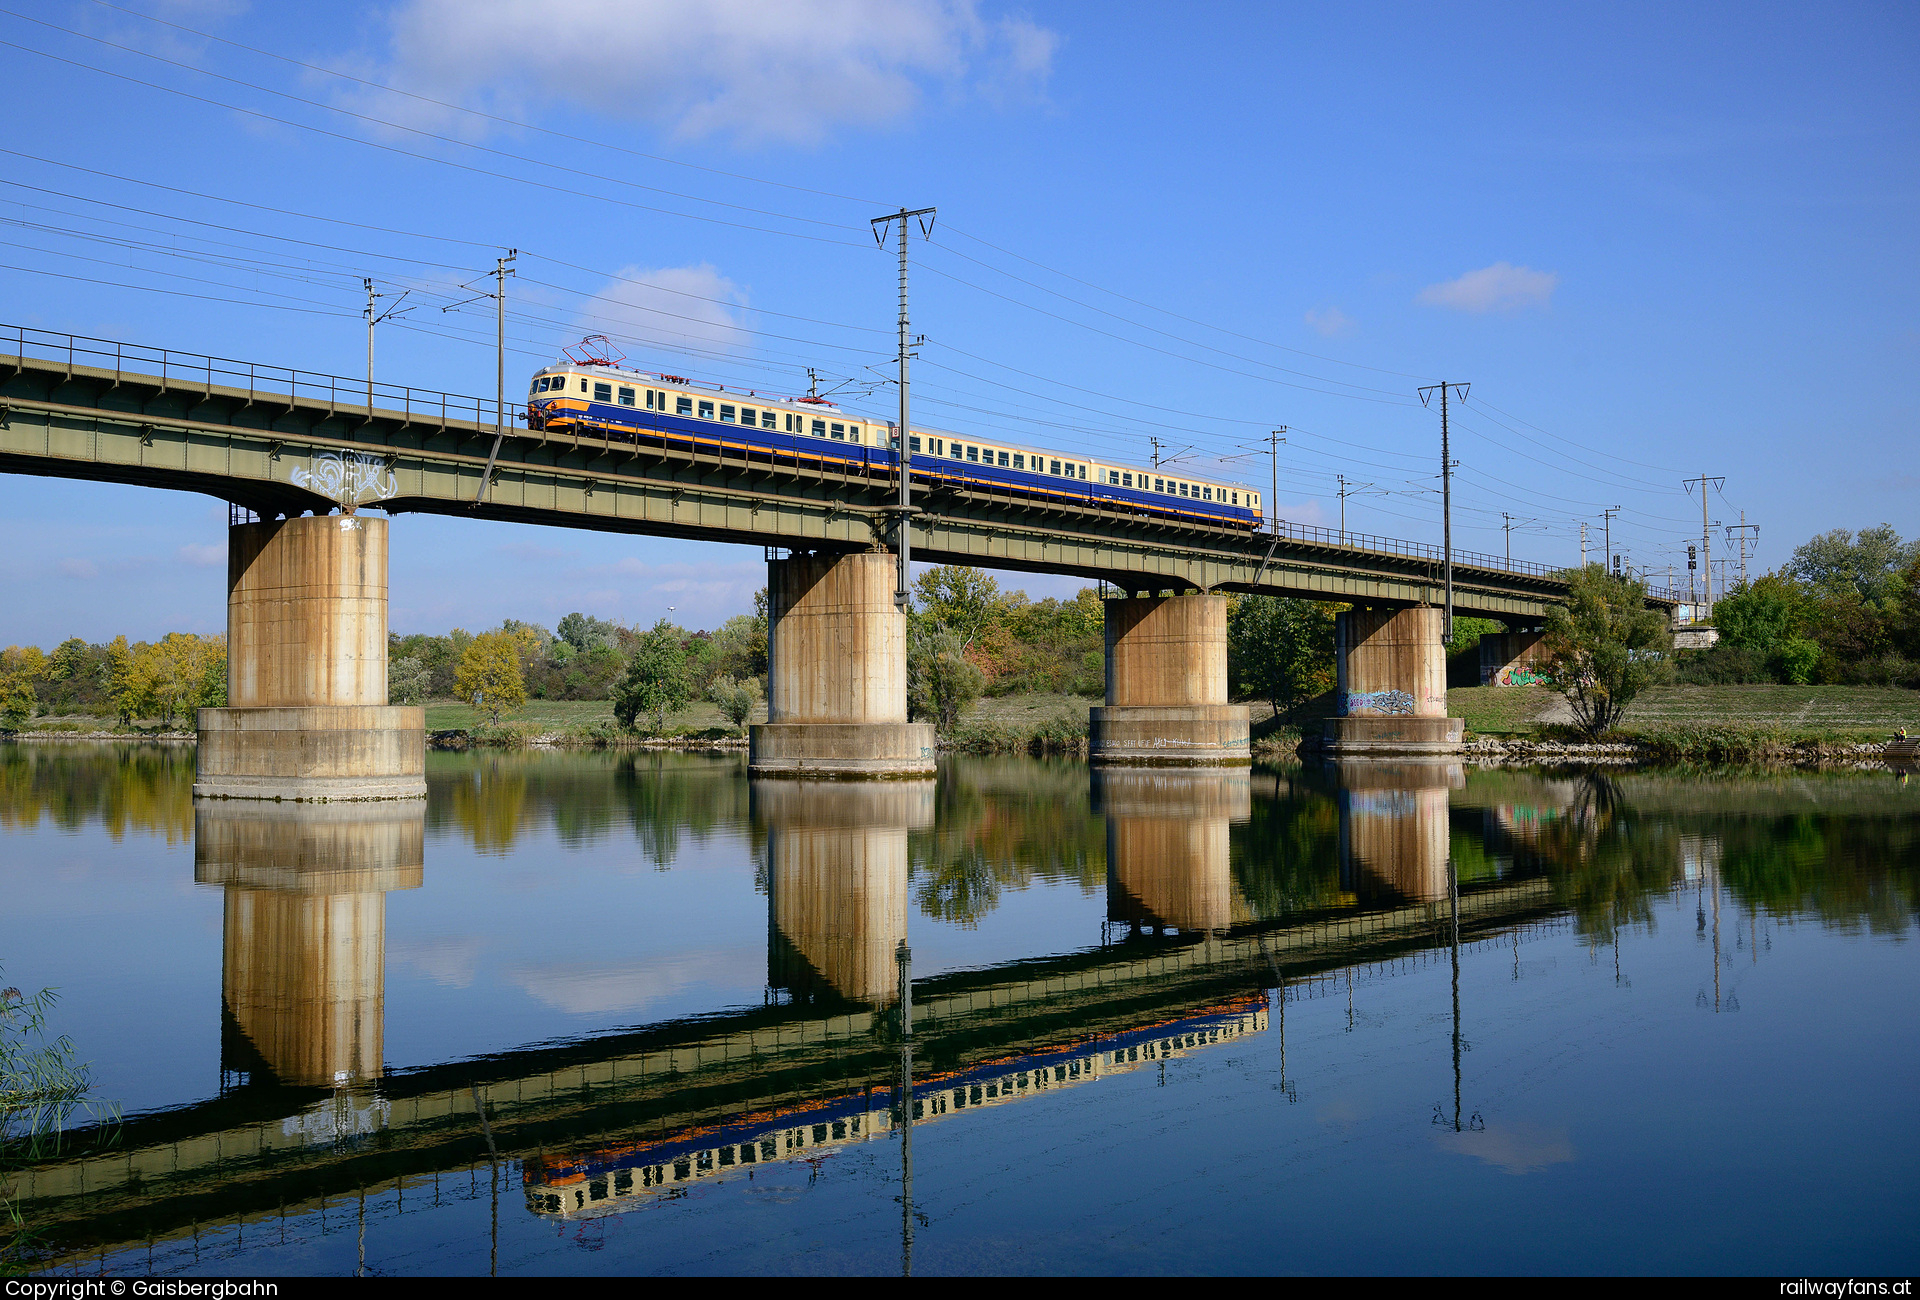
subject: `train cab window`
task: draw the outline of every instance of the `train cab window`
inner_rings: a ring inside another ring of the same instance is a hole
[[[730,404],[722,404],[719,408],[719,418],[721,422],[730,423],[736,423],[736,408]]]
[[[811,421],[811,436],[816,437],[823,438],[827,436],[827,425],[825,421],[816,419]]]
[[[693,403],[691,398],[679,395],[676,399],[676,415],[691,416],[693,412]]]
[[[547,387],[547,379],[544,377],[537,377],[533,382],[530,388],[530,394],[544,392]]]
[[[608,402],[612,401],[612,385],[608,383],[595,383],[593,387],[593,397],[595,401]]]
[[[618,391],[618,400],[620,405],[629,407],[636,406],[636,389],[623,386]]]
[[[830,425],[831,437],[835,440],[845,440],[845,427],[842,423],[835,422]]]
[[[701,400],[698,404],[698,415],[700,419],[711,420],[715,419],[715,403],[710,400]]]
[[[1012,458],[1012,468],[1019,470],[1025,470],[1025,455],[1020,453],[1015,453]]]
[[[757,414],[754,408],[742,406],[739,412],[739,422],[742,426],[751,428],[757,426]]]
[[[761,415],[761,428],[769,430],[775,430],[778,424],[777,413],[771,410],[762,410]]]

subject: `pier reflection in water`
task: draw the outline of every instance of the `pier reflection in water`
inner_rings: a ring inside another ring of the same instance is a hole
[[[1451,794],[1466,785],[1463,765],[1456,761],[1411,761],[1399,762],[1341,762],[1337,768],[1340,815],[1340,865],[1343,888],[1363,900],[1379,897],[1383,888],[1411,901],[1435,901],[1449,897],[1449,862],[1451,851]]]
[[[1101,767],[1090,769],[1094,807],[1106,820],[1109,920],[1139,928],[1215,933],[1252,919],[1252,910],[1233,878],[1231,826],[1249,821],[1252,803],[1250,776],[1245,770]]]
[[[337,1087],[377,1080],[383,1071],[386,893],[420,888],[423,880],[424,805],[415,801],[314,803],[202,800],[195,806],[195,881],[223,887],[222,1076],[233,1082],[252,1082],[259,1076],[292,1087]]]
[[[896,950],[907,938],[910,882],[909,833],[934,825],[936,785],[932,780],[869,782],[768,779],[751,781],[751,815],[765,833],[768,900],[768,985],[803,1003],[829,996],[878,1006],[898,999]]]

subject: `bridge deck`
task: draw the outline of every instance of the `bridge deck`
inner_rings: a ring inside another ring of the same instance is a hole
[[[0,360],[0,471],[118,482],[208,493],[263,514],[329,509],[342,494],[392,513],[433,513],[804,550],[860,550],[884,547],[892,535],[897,484],[893,471],[864,473],[829,458],[721,451],[666,435],[633,443],[534,431],[509,423],[484,500],[476,502],[495,439],[490,402],[409,388],[376,387],[357,381],[10,327],[0,337],[17,349]],[[912,527],[917,559],[1081,576],[1132,590],[1227,590],[1388,605],[1437,604],[1443,599],[1442,560],[1438,547],[1291,525],[1253,536],[1226,528],[1148,519],[1098,502],[1068,503],[970,487],[921,495]],[[1464,613],[1538,620],[1566,589],[1562,573],[1547,566],[1455,552],[1455,606]]]

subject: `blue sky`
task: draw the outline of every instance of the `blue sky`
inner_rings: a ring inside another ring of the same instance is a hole
[[[1112,5],[736,0],[433,0],[252,8],[229,0],[8,0],[1,14],[0,321],[356,376],[364,370],[361,275],[418,306],[378,335],[380,378],[458,392],[492,391],[489,306],[440,311],[506,247],[519,248],[508,390],[584,332],[613,333],[636,365],[783,391],[873,377],[891,351],[894,263],[867,235],[867,218],[902,204],[940,208],[932,243],[915,247],[916,419],[1141,461],[1159,435],[1208,473],[1283,423],[1280,513],[1310,523],[1338,518],[1337,474],[1369,487],[1346,503],[1352,529],[1437,540],[1438,419],[1412,393],[1441,378],[1474,385],[1455,425],[1457,546],[1498,553],[1510,512],[1515,556],[1573,562],[1580,521],[1618,504],[1614,549],[1662,573],[1701,528],[1686,477],[1724,475],[1711,517],[1761,525],[1755,564],[1771,568],[1813,532],[1885,522],[1920,532],[1920,455],[1915,455],[1920,14],[1909,6],[1618,5],[1584,14],[1525,6]],[[223,628],[224,505],[181,493],[0,476],[0,642]],[[708,627],[747,607],[764,574],[757,549],[403,516],[393,529],[392,627],[415,632],[587,612]],[[1069,593],[1077,580],[1011,576],[1034,595]],[[1226,462],[1264,483],[1265,459]]]

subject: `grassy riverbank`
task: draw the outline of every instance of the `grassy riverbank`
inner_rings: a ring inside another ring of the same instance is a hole
[[[1647,758],[1674,760],[1759,758],[1883,740],[1901,727],[1920,733],[1920,691],[1848,686],[1672,686],[1648,691],[1613,738],[1635,744]],[[744,737],[708,702],[695,703],[667,715],[664,728],[620,729],[607,701],[533,701],[491,726],[487,718],[459,701],[434,700],[425,707],[429,732],[467,732],[475,743],[516,746],[534,743],[589,744],[655,742],[707,744],[743,741]],[[943,747],[970,753],[1084,754],[1086,747],[1088,706],[1099,701],[1072,694],[1024,693],[980,699],[943,738]],[[1524,742],[1572,739],[1564,700],[1544,687],[1458,688],[1449,692],[1449,711],[1467,722],[1468,737]],[[1286,719],[1274,720],[1264,702],[1251,704],[1256,755],[1291,753],[1304,735],[1315,735],[1334,704],[1331,694],[1309,702]],[[146,739],[168,734],[153,719],[126,730],[112,720],[82,715],[33,719],[22,731],[47,735],[112,735]],[[761,704],[749,721],[764,721],[766,708]]]

